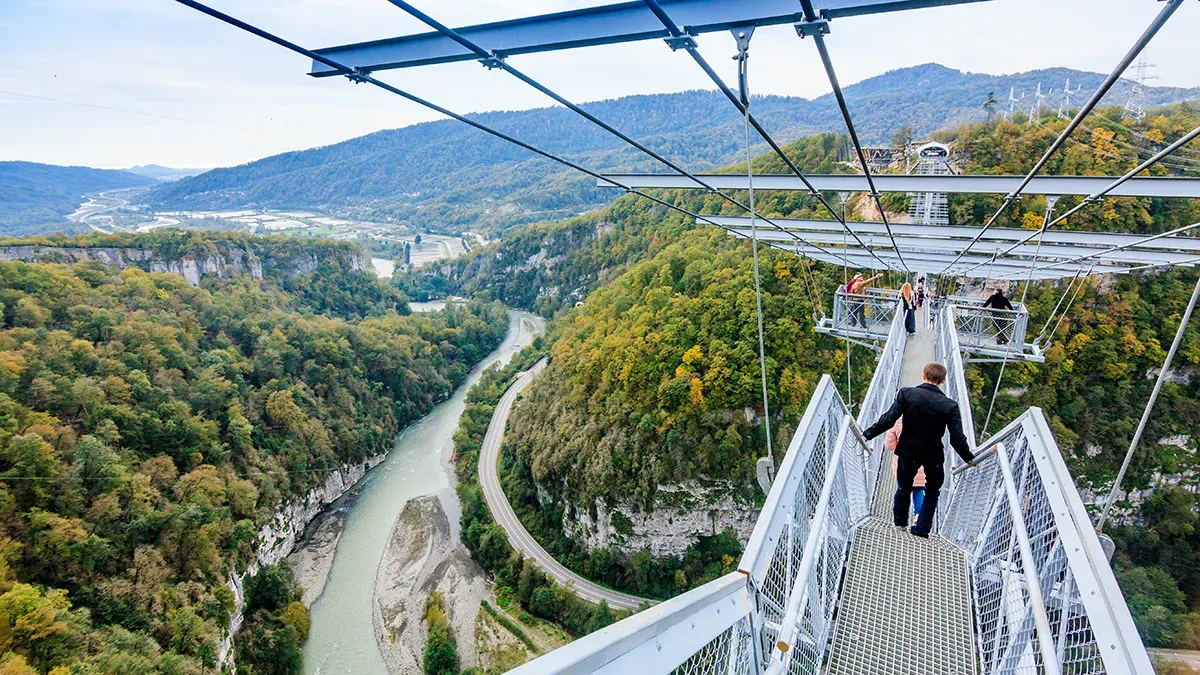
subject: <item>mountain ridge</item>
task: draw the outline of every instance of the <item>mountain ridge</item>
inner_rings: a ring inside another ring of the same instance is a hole
[[[615,195],[597,189],[593,181],[449,119],[378,132],[327,146],[280,154],[236,167],[219,169],[154,188],[148,196],[152,205],[171,208],[217,209],[235,207],[316,209],[374,220],[406,223],[419,230],[456,231],[467,229],[497,232],[518,224],[573,215],[611,201]],[[936,63],[891,70],[844,88],[860,134],[866,143],[885,143],[899,126],[912,126],[918,135],[986,117],[982,106],[990,90],[1004,106],[1009,88],[1032,92],[1039,83],[1058,92],[1066,79],[1090,92],[1104,79],[1101,74],[1056,68],[1001,75],[962,72]],[[739,142],[741,118],[718,92],[697,90],[670,94],[640,95],[585,103],[591,113],[691,170],[713,169],[737,161],[744,150]],[[600,170],[662,170],[662,166],[623,146],[622,142],[561,106],[521,111],[494,111],[474,114],[470,117],[554,153]],[[751,107],[780,144],[819,132],[844,130],[840,112],[831,94],[811,99],[775,96],[756,97]],[[1146,87],[1148,106],[1200,98],[1200,88]],[[1108,102],[1122,101],[1132,83],[1123,80],[1109,93]],[[1050,110],[1058,106],[1057,94],[1044,100]],[[753,151],[767,151],[760,142]]]

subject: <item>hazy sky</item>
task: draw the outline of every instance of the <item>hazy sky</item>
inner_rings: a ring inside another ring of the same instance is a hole
[[[173,166],[213,166],[237,164],[284,151],[328,144],[366,133],[435,118],[430,112],[370,86],[355,86],[340,77],[316,80],[307,76],[307,60],[169,0],[0,0],[0,151],[0,158],[111,167],[156,163]],[[994,0],[984,3],[834,21],[828,41],[842,83],[848,84],[900,67],[932,62],[972,72],[1007,73],[1057,66],[1107,73],[1163,5],[1155,0]],[[513,63],[574,101],[710,87],[707,79],[684,53],[673,53],[658,40],[641,43],[512,58]],[[424,27],[384,0],[212,0],[211,5],[311,48],[418,32]],[[461,112],[540,107],[548,100],[511,76],[470,63],[380,73],[383,79]],[[757,31],[752,46],[752,83],[755,92],[818,97],[829,89],[814,48],[783,26]],[[1187,1],[1147,51],[1158,85],[1200,86],[1200,3]],[[609,0],[413,0],[423,10],[453,26],[602,4]],[[699,40],[706,57],[733,83],[732,37],[714,33]]]

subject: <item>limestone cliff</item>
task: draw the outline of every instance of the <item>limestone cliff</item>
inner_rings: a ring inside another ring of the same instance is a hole
[[[136,247],[104,247],[24,245],[0,247],[0,260],[7,261],[62,263],[67,264],[85,260],[93,260],[108,266],[123,269],[133,267],[149,272],[178,274],[195,286],[205,277],[213,275],[223,279],[245,273],[259,280],[272,274],[284,277],[312,275],[322,261],[316,251],[302,251],[258,252],[232,244],[214,246],[211,252],[177,254],[171,251]],[[339,250],[331,254],[349,256],[349,270],[356,272],[365,269],[365,260],[359,252]]]
[[[245,603],[244,582],[255,574],[261,566],[280,563],[290,554],[309,523],[328,505],[350,490],[368,471],[386,458],[386,453],[382,453],[360,463],[346,465],[330,474],[323,485],[310,491],[304,498],[287,504],[274,514],[273,518],[259,530],[256,541],[257,557],[243,574],[231,573],[226,583],[235,596],[237,606],[228,626],[226,635],[218,650],[218,662],[222,670],[235,670],[232,649],[233,641],[243,624]]]
[[[628,553],[648,549],[654,558],[682,555],[699,537],[716,535],[731,527],[741,542],[748,541],[759,511],[749,505],[741,503],[728,494],[729,489],[709,488],[693,483],[676,485],[662,485],[658,487],[659,497],[653,511],[643,511],[634,505],[619,503],[611,508],[600,499],[596,502],[594,515],[587,510],[576,508],[565,509],[562,526],[567,536],[579,539],[590,549],[609,547]]]

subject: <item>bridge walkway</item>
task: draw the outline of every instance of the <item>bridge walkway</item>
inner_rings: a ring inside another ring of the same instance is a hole
[[[891,525],[891,507],[895,486],[890,457],[883,457],[885,472],[878,481],[871,517],[857,528],[849,559],[830,652],[828,675],[856,674],[868,672],[883,675],[973,675],[976,671],[973,646],[971,597],[966,554],[936,533],[928,539],[919,538]],[[899,386],[914,386],[922,381],[921,368],[934,359],[935,333],[926,327],[923,307],[918,318],[918,333],[907,340]]]

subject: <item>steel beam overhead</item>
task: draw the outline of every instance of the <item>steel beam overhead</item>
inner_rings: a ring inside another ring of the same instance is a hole
[[[910,256],[912,271],[926,275],[939,273],[953,257],[946,254],[930,254],[914,258]],[[1010,259],[1002,262],[997,262],[996,271],[996,278],[1005,278],[1000,273],[1024,280],[1029,274],[1027,265],[1021,266],[1019,260]],[[846,251],[845,255],[851,267],[867,269],[881,269],[874,259],[863,252]],[[1032,278],[1039,280],[1058,279],[1075,275],[1074,267],[1036,270]],[[1139,267],[1114,266],[1096,267],[1096,273],[1122,273],[1134,271]],[[812,260],[840,266],[843,262],[826,254],[804,254]],[[794,253],[794,248],[782,242],[762,242],[775,248]],[[894,250],[888,249],[881,253],[885,259],[895,259]],[[984,258],[980,256],[970,256],[969,260],[976,261]]]
[[[1061,148],[1068,138],[1098,104],[1129,66],[1145,48],[1162,27],[1182,4],[1183,0],[1166,0],[1166,4],[1159,12],[1151,23],[1088,100],[1080,109],[1015,189],[1006,195],[1002,204],[983,226],[980,234],[987,231],[1007,208],[1009,204],[1017,199],[1040,173],[1052,156]],[[1041,231],[1048,229],[1044,223]]]
[[[838,212],[821,193],[808,183],[807,177],[755,117],[749,107],[749,91],[742,92],[748,97],[744,103],[740,96],[734,93],[700,53],[696,42],[672,18],[657,0],[642,0],[668,32],[667,44],[674,51],[682,48],[707,75],[727,99],[743,116],[746,123],[753,128],[790,170],[808,189],[810,193],[830,214],[834,219],[844,224],[845,220],[844,214]],[[739,69],[745,72],[747,53],[740,53],[738,58],[742,61],[739,65]],[[748,159],[747,173],[752,174],[752,161]],[[748,36],[744,47],[748,48]],[[744,30],[753,31],[752,27]]]
[[[874,175],[875,186],[881,192],[932,192],[974,194],[1007,194],[1025,179],[1021,176],[983,175],[892,175]],[[1166,177],[1143,177],[1130,179],[1108,194],[1114,196],[1173,198],[1200,198],[1200,178]],[[1032,179],[1024,190],[1025,194],[1058,195],[1089,195],[1110,185],[1114,177],[1096,176],[1040,176]],[[695,183],[683,177],[666,174],[628,174],[606,173],[605,177],[630,186],[645,189],[687,189],[695,187]],[[807,175],[808,180],[820,191],[867,192],[870,188],[865,176],[860,174]],[[756,174],[753,179],[755,190],[808,191],[796,176],[783,174]],[[719,189],[747,189],[747,176],[732,174],[696,174],[705,182]],[[612,187],[602,181],[597,186]]]
[[[1041,264],[1040,268],[1057,267],[1066,262],[1096,259],[1102,262],[1120,262],[1136,264],[1182,263],[1194,257],[1194,253],[1089,246],[1048,244],[1044,242],[1039,246],[1032,243],[1021,244],[1011,250],[1007,258],[1028,263],[1040,260],[1053,264]],[[920,254],[942,252],[956,254],[965,248],[966,241],[896,235],[893,243],[905,254]],[[805,237],[806,241],[816,244],[840,245],[843,240],[841,234],[829,233],[809,233]],[[1006,242],[982,241],[975,245],[974,251],[983,254],[991,254],[1009,248]],[[793,239],[775,230],[759,230],[756,235],[760,241],[789,242]],[[729,232],[738,236],[751,237],[751,230],[747,228],[736,228]],[[882,239],[868,245],[890,248],[890,240]],[[867,250],[851,245],[836,251]],[[986,261],[980,266],[988,266]]]
[[[1135,247],[1139,250],[1160,249],[1171,251],[1188,251],[1200,253],[1200,238],[1167,235],[1156,239],[1149,235],[1069,231],[1047,231],[1042,240],[1048,244],[1060,244],[1093,247]],[[898,235],[930,238],[951,241],[963,241],[974,237],[978,231],[978,227],[928,225],[922,224],[901,223],[892,225],[893,231]],[[842,225],[836,222],[823,220],[803,220],[776,218],[775,221],[787,229],[816,233],[842,233]],[[1008,242],[1019,242],[1029,234],[1030,230],[992,227],[981,241]],[[853,232],[865,237],[886,234],[883,224],[875,222],[848,221],[847,225]],[[706,220],[729,229],[744,229],[749,227],[749,218],[738,216],[706,216]],[[1185,227],[1172,232],[1185,231]]]
[[[613,4],[498,22],[455,28],[456,33],[476,43],[488,46],[498,58],[516,55],[665,38],[670,34],[650,9],[641,1]],[[332,58],[345,65],[370,71],[474,60],[480,57],[443,33],[435,31],[315,50],[317,54]],[[691,36],[737,28],[791,24],[802,20],[801,7],[793,0],[662,0],[660,4]],[[827,19],[986,1],[982,0],[817,0],[816,7]],[[342,75],[338,70],[315,60],[309,75],[320,77]]]

